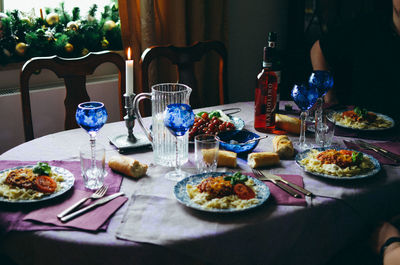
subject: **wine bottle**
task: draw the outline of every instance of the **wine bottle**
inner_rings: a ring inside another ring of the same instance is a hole
[[[263,68],[257,76],[255,94],[255,112],[254,127],[257,131],[266,132],[272,133],[275,129],[275,119],[277,96],[278,78],[274,71],[271,70],[272,63],[271,52],[271,47],[264,47],[263,64]]]
[[[271,66],[271,70],[274,71],[277,76],[277,80],[278,86],[277,92],[276,113],[279,113],[280,96],[281,76],[281,61],[278,49],[278,36],[276,32],[269,32],[268,35],[268,47],[270,48],[271,56],[271,61],[272,65]]]

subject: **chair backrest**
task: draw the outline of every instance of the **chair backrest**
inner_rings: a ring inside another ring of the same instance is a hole
[[[123,98],[123,94],[125,90],[125,62],[122,56],[117,53],[109,51],[103,51],[101,52],[92,52],[83,57],[77,58],[61,58],[57,56],[43,57],[36,57],[29,60],[23,65],[20,75],[20,83],[23,118],[25,138],[26,142],[34,138],[29,89],[29,80],[32,74],[36,73],[42,69],[47,69],[53,71],[59,79],[63,77],[66,89],[66,96],[64,101],[65,109],[65,129],[78,128],[75,117],[76,109],[79,103],[91,100],[90,99],[86,89],[86,76],[92,74],[99,65],[107,62],[115,64],[119,71],[119,94],[120,116],[123,117]]]
[[[142,79],[142,91],[150,91],[149,82],[149,67],[151,62],[155,59],[160,57],[164,57],[170,60],[172,64],[177,65],[178,78],[178,82],[190,86],[193,90],[195,92],[198,86],[195,75],[194,68],[194,64],[202,59],[204,55],[211,51],[215,51],[219,56],[219,66],[218,77],[219,81],[218,88],[218,101],[220,105],[228,102],[227,81],[227,52],[224,44],[219,41],[202,41],[194,43],[192,46],[182,47],[178,47],[170,45],[168,46],[153,46],[148,48],[143,52],[141,57]],[[199,96],[192,92],[191,104],[199,108]]]

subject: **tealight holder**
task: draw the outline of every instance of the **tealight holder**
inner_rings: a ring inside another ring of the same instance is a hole
[[[151,145],[150,141],[144,136],[146,135],[138,134],[134,135],[133,132],[136,117],[134,111],[133,101],[136,95],[132,94],[129,95],[125,93],[124,95],[126,115],[124,117],[125,124],[127,128],[128,132],[127,134],[123,134],[112,137],[109,137],[110,143],[114,145],[118,149],[119,153],[125,153],[132,149],[144,147]]]

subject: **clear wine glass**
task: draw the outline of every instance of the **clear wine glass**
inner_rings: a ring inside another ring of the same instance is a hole
[[[195,116],[192,109],[189,105],[182,103],[175,103],[167,106],[164,112],[164,124],[168,129],[175,137],[176,141],[176,159],[175,170],[167,173],[165,177],[171,180],[178,181],[189,175],[189,174],[181,170],[181,164],[179,160],[178,142],[180,137],[183,137],[188,130],[193,126]]]
[[[309,87],[305,85],[301,84],[295,84],[291,92],[291,96],[296,104],[301,110],[300,119],[301,117],[301,129],[300,134],[299,141],[296,145],[300,150],[304,150],[312,147],[306,143],[305,133],[306,129],[306,125],[307,111],[314,105],[317,100],[318,96],[318,90],[314,87]]]
[[[319,70],[317,70],[312,72],[309,78],[309,87],[313,87],[317,89],[318,93],[318,98],[315,104],[315,111],[314,118],[313,116],[316,125],[320,123],[323,119],[322,115],[323,111],[323,97],[333,86],[333,77],[329,71]]]
[[[96,137],[97,133],[103,126],[106,123],[108,115],[105,107],[102,102],[91,101],[89,102],[79,103],[76,113],[76,121],[79,126],[87,131],[90,137],[91,161],[91,167],[90,172],[85,173],[94,177],[99,173],[95,163]]]

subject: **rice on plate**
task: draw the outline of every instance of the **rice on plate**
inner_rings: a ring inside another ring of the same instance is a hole
[[[51,170],[51,166],[45,165],[49,168],[46,174],[35,171],[34,166],[21,167],[5,170],[0,172],[0,197],[2,197],[6,200],[12,201],[27,200],[37,200],[47,195],[59,192],[62,188],[61,183],[65,181],[63,176]]]
[[[351,177],[359,175],[370,171],[374,169],[375,165],[368,156],[362,153],[351,150],[343,149],[342,150],[330,149],[320,151],[315,149],[310,149],[305,157],[299,161],[299,164],[303,166],[306,171],[329,175],[339,177]]]
[[[333,114],[333,118],[336,122],[339,125],[350,128],[364,130],[388,129],[394,126],[394,121],[390,118],[384,115],[372,112],[365,109],[359,108],[357,107],[352,110],[337,113]]]

